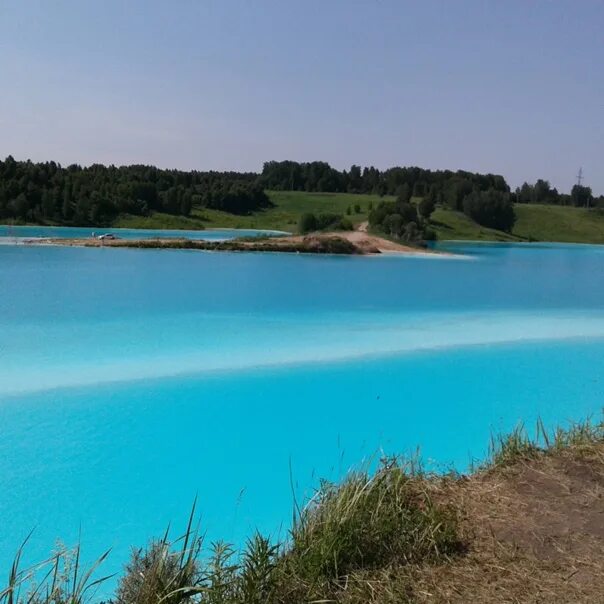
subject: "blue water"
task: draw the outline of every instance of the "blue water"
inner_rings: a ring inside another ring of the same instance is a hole
[[[425,459],[435,469],[466,468],[472,460],[484,457],[490,434],[541,418],[549,425],[600,413],[604,399],[604,248],[596,246],[443,244],[455,257],[340,257],[303,255],[11,246],[0,246],[0,519],[0,573],[25,535],[36,526],[29,548],[30,558],[42,559],[60,538],[72,545],[80,531],[88,560],[112,546],[106,572],[118,570],[131,547],[163,532],[169,521],[181,528],[196,493],[209,541],[219,537],[239,543],[256,528],[283,536],[292,513],[291,476],[299,498],[322,478],[337,479],[350,467],[374,455],[412,452],[419,446]]]
[[[87,238],[109,232],[122,239],[186,238],[196,240],[220,241],[243,237],[249,237],[268,236],[284,234],[280,231],[245,229],[222,229],[188,230],[150,229],[140,229],[85,227],[59,227],[37,226],[14,226],[0,225],[0,240],[7,239],[13,242],[23,239],[54,238]]]

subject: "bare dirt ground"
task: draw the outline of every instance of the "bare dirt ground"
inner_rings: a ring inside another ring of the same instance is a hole
[[[311,238],[339,238],[344,239],[352,243],[364,254],[387,253],[392,253],[417,254],[421,255],[428,254],[439,254],[439,252],[397,243],[381,237],[374,235],[368,233],[368,222],[366,221],[360,223],[354,231],[319,232],[307,235],[291,236],[277,238],[277,240],[288,241],[301,241]]]
[[[94,238],[78,239],[49,239],[28,241],[29,244],[47,244],[69,246],[98,247],[127,247],[168,248],[186,247],[192,249],[219,249],[245,251],[264,250],[289,252],[296,251],[300,252],[317,253],[327,251],[335,244],[342,240],[351,244],[348,248],[341,249],[338,253],[367,255],[385,253],[400,253],[418,255],[434,255],[440,253],[416,247],[408,246],[393,242],[360,230],[352,231],[323,232],[267,238],[233,240],[222,242],[206,242],[199,240],[158,239],[137,241],[120,239],[110,240],[99,240]]]
[[[434,495],[450,503],[460,511],[463,534],[468,545],[466,554],[445,565],[418,570],[413,581],[414,602],[445,602],[600,603],[604,603],[604,444],[583,452],[572,450],[549,454],[535,460],[518,463],[446,485]]]
[[[314,239],[319,240],[323,239],[336,238],[344,239],[352,243],[364,254],[373,254],[387,252],[396,252],[408,254],[424,254],[433,252],[415,247],[407,246],[393,242],[383,238],[369,234],[365,231],[355,230],[357,231],[342,231],[319,233],[313,233],[306,235],[295,235],[284,237],[271,238],[271,242],[296,242],[300,243]]]

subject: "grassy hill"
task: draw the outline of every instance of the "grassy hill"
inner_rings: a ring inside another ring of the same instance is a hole
[[[439,239],[457,239],[511,241],[545,241],[591,243],[604,243],[604,212],[582,208],[528,204],[517,204],[515,208],[517,220],[511,234],[480,226],[462,213],[438,207],[432,216]]]
[[[352,213],[349,217],[354,224],[367,219],[370,204],[376,205],[384,199],[376,195],[369,195],[338,193],[320,193],[280,191],[269,191],[268,194],[274,207],[254,213],[248,216],[241,216],[215,210],[194,208],[190,218],[166,215],[157,213],[149,217],[131,216],[123,216],[113,225],[117,227],[136,228],[183,228],[187,229],[204,228],[239,228],[270,229],[288,231],[296,231],[300,216],[305,213],[332,213],[345,214],[350,206]],[[354,205],[360,205],[360,213],[354,213]]]
[[[295,191],[269,191],[269,196],[275,207],[245,216],[240,216],[214,210],[194,208],[189,218],[157,213],[149,217],[123,216],[114,223],[115,227],[192,229],[209,228],[246,228],[296,231],[300,216],[306,212],[321,213],[326,212],[344,214],[351,208],[350,220],[356,224],[367,219],[371,205],[375,206],[385,199],[375,195],[368,195],[341,193],[314,193]],[[439,239],[491,240],[496,241],[547,241],[593,243],[604,243],[604,212],[571,207],[523,204],[516,206],[517,221],[511,234],[480,226],[462,213],[444,208],[438,208],[431,217]],[[357,204],[360,212],[354,211]]]
[[[560,206],[547,206],[529,204],[515,206],[518,219],[513,232],[520,237],[537,239],[543,241],[579,242],[604,243],[604,211]]]

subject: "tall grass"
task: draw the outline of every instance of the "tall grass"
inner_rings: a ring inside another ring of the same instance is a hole
[[[82,568],[80,561],[80,546],[72,550],[62,547],[48,559],[40,563],[25,569],[21,569],[21,560],[29,536],[17,551],[8,576],[7,586],[0,591],[0,604],[85,604],[95,592],[95,588],[111,577],[109,576],[93,579],[93,575],[108,555],[110,551],[106,552],[88,568]]]
[[[533,458],[540,455],[572,448],[577,449],[588,448],[596,443],[604,441],[604,419],[595,423],[590,419],[580,422],[571,423],[568,427],[557,427],[549,431],[540,418],[536,424],[533,434],[529,434],[523,423],[519,425],[507,435],[491,437],[488,458],[483,468],[502,466]]]
[[[277,567],[281,577],[280,585],[287,587],[280,601],[303,601],[329,594],[333,597],[355,573],[365,570],[384,569],[394,565],[441,561],[460,550],[461,546],[457,533],[457,521],[454,513],[449,509],[432,501],[422,476],[409,471],[408,465],[389,459],[372,475],[365,471],[351,473],[339,486],[324,482],[315,496],[303,510],[296,516],[289,541],[284,548]]]
[[[193,527],[195,508],[194,503],[184,535],[174,542],[168,540],[168,529],[160,541],[152,541],[146,549],[133,550],[130,560],[118,585],[116,600],[119,604],[143,604],[155,602],[169,604],[177,604],[190,601],[199,592],[200,572],[198,559],[202,545],[202,539],[197,529]]]

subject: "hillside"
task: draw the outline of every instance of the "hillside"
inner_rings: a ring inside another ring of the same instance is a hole
[[[301,215],[308,212],[320,213],[325,212],[344,214],[350,206],[352,214],[348,217],[354,222],[361,222],[367,219],[370,204],[376,205],[383,199],[376,195],[337,193],[316,193],[291,191],[268,191],[268,196],[274,207],[247,215],[237,215],[209,209],[193,208],[190,218],[154,214],[150,217],[130,216],[121,216],[113,226],[133,228],[217,228],[215,227],[267,229],[295,232]],[[357,203],[360,207],[360,212],[354,212]]]
[[[376,206],[381,200],[393,198],[374,195],[339,193],[314,193],[290,191],[269,191],[268,195],[274,207],[243,216],[209,209],[194,208],[190,217],[185,217],[156,213],[149,217],[123,215],[114,223],[114,227],[191,229],[216,227],[270,229],[295,232],[301,215],[308,212],[346,214],[349,207],[352,213],[348,216],[355,225],[366,220],[371,206]],[[604,243],[604,212],[566,206],[516,204],[517,221],[511,234],[480,226],[462,213],[441,207],[437,208],[431,218],[439,239],[446,240],[465,239],[469,240],[516,241],[548,241],[590,243]],[[358,204],[359,212],[354,211]]]
[[[439,239],[455,239],[509,241],[540,241],[590,243],[604,243],[604,212],[566,206],[560,206],[528,204],[515,204],[517,219],[511,234],[480,226],[462,213],[443,208],[437,208],[433,214],[432,219]]]

